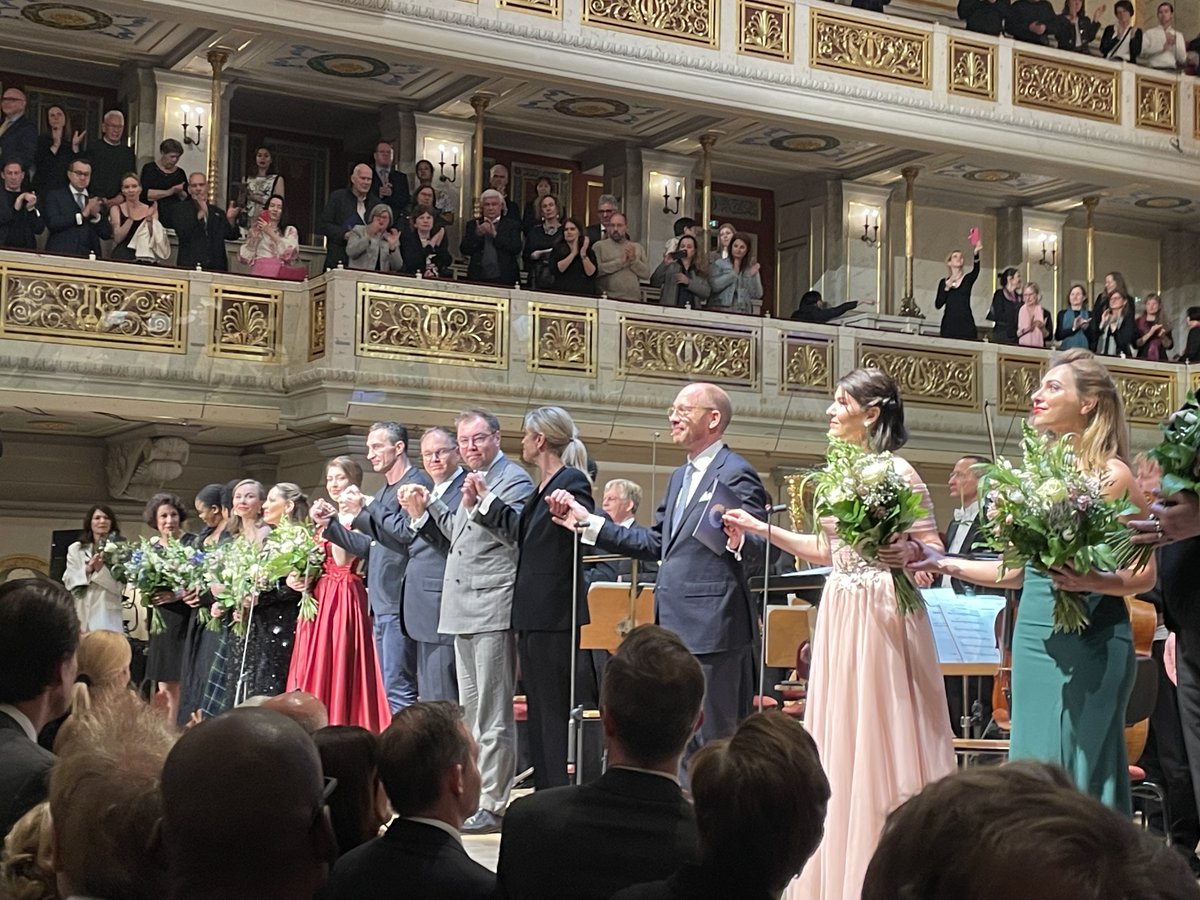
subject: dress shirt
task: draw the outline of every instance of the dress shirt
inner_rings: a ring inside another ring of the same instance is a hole
[[[460,831],[445,821],[438,819],[415,816],[403,817],[406,820],[431,826],[443,831],[450,835],[462,846],[462,837]]]
[[[1141,65],[1156,69],[1174,71],[1181,69],[1186,61],[1186,49],[1183,35],[1173,28],[1174,36],[1173,44],[1167,41],[1166,29],[1159,25],[1143,30],[1142,52],[1137,61]]]
[[[948,554],[958,554],[963,552],[963,546],[971,529],[971,525],[978,516],[980,503],[976,500],[962,509],[955,511],[952,527],[956,526],[954,535],[946,549]],[[951,588],[952,584],[950,576],[943,575],[938,580],[938,587]]]
[[[14,706],[9,704],[0,704],[0,711],[8,715],[21,726],[23,730],[29,739],[36,743],[37,739],[37,732],[32,722],[21,710]]]

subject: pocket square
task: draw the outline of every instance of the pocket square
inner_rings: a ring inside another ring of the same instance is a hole
[[[713,494],[711,490],[701,495],[698,499],[698,502],[702,503],[706,503],[712,498]]]

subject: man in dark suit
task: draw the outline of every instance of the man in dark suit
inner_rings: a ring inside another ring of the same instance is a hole
[[[359,506],[350,531],[339,523],[336,507],[320,499],[314,506],[314,516],[325,521],[325,536],[330,542],[368,561],[368,595],[384,684],[390,707],[394,712],[417,701],[417,646],[403,634],[400,619],[403,584],[409,557],[407,551],[399,552],[377,543],[379,532],[378,524],[399,507],[397,492],[401,485],[416,484],[431,488],[432,483],[424,473],[410,464],[407,455],[408,433],[404,426],[395,422],[376,422],[367,435],[367,457],[375,471],[384,475],[388,484],[371,501],[369,510],[364,508],[364,498],[353,485],[339,499],[345,501],[348,509]]]
[[[758,474],[746,460],[731,451],[722,440],[733,410],[727,393],[717,385],[696,382],[682,388],[669,412],[673,442],[688,453],[688,461],[672,473],[652,527],[633,526],[623,529],[599,516],[591,515],[560,492],[549,498],[555,515],[566,528],[586,524],[581,541],[613,552],[648,560],[661,560],[655,594],[657,623],[676,632],[700,661],[707,682],[703,722],[693,746],[730,734],[738,721],[751,711],[758,612],[747,583],[747,573],[762,570],[764,540],[746,534],[741,546],[717,554],[692,536],[718,480],[741,499],[742,508],[759,518],[764,517],[768,498]]]
[[[393,169],[394,147],[388,142],[380,139],[375,147],[372,163],[372,179],[370,191],[392,210],[392,222],[394,227],[399,228],[406,222],[411,202],[409,182],[406,174]]]
[[[489,189],[482,193],[480,199],[481,217],[467,223],[459,251],[468,258],[468,280],[512,287],[519,279],[518,259],[521,253],[523,240],[518,220],[506,217],[504,213],[504,198],[497,190]]]
[[[46,195],[44,214],[50,234],[46,246],[47,251],[86,258],[90,253],[101,257],[101,240],[112,238],[112,229],[103,198],[88,195],[91,172],[90,163],[84,159],[75,159],[68,167],[68,186],[52,190]]]
[[[207,271],[228,271],[228,262],[225,241],[238,239],[238,231],[234,224],[240,211],[232,202],[225,211],[207,202],[207,180],[203,172],[193,172],[188,178],[188,191],[191,202],[183,202],[176,205],[172,224],[179,242],[177,264],[180,268],[193,269],[198,265]]]
[[[371,189],[372,181],[372,168],[365,164],[358,164],[352,170],[349,187],[333,190],[319,220],[319,230],[326,238],[327,251],[325,265],[326,269],[334,269],[340,264],[348,266],[346,243],[353,228],[358,225],[365,225],[371,209],[381,201]]]
[[[467,855],[458,832],[480,800],[480,776],[477,761],[479,748],[465,725],[461,709],[449,701],[419,702],[399,712],[380,737],[377,769],[396,817],[383,835],[349,851],[336,862],[322,896],[328,900],[384,900],[398,896],[444,900],[491,900],[497,883],[493,874]]]
[[[36,236],[45,230],[45,224],[37,205],[38,199],[34,192],[24,190],[25,172],[19,161],[11,160],[4,164],[2,172],[3,189],[0,193],[0,247],[19,249],[36,249]]]
[[[513,802],[506,818],[497,871],[501,896],[514,900],[545,897],[604,898],[631,884],[663,878],[683,864],[697,861],[699,853],[695,816],[680,787],[677,775],[682,754],[698,723],[705,681],[699,665],[677,636],[655,625],[637,627],[626,637],[605,672],[601,698],[601,717],[609,769],[593,783],[541,791]]]
[[[15,87],[6,87],[0,97],[0,159],[0,163],[15,160],[20,162],[27,173],[35,163],[38,140],[38,132],[37,125],[25,115],[27,102],[26,93]]]
[[[39,578],[13,580],[0,586],[0,833],[6,834],[23,814],[47,797],[47,777],[56,757],[38,745],[36,736],[47,723],[67,713],[76,672],[76,651],[79,641],[79,622],[70,593],[57,582]]]
[[[85,153],[93,165],[92,192],[106,200],[106,205],[110,208],[121,203],[120,183],[124,175],[137,170],[135,153],[124,140],[125,120],[123,113],[116,109],[106,112],[101,123],[101,139],[93,144],[90,139]]]
[[[608,231],[612,216],[620,213],[617,197],[611,194],[602,194],[597,201],[598,222],[588,225],[586,229],[586,233],[593,247],[600,241],[609,237]]]

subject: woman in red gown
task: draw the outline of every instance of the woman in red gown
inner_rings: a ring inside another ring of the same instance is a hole
[[[384,690],[369,619],[366,589],[362,577],[363,561],[326,541],[318,535],[326,556],[314,593],[317,604],[316,619],[298,622],[295,647],[288,676],[288,688],[312,693],[327,706],[330,725],[358,725],[378,734],[391,722],[391,714]],[[348,456],[339,456],[328,462],[326,470],[326,491],[335,504],[347,486],[361,487],[363,469]]]

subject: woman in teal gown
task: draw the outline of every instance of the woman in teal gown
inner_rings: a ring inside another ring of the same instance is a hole
[[[1118,572],[1053,570],[1048,577],[1029,568],[999,577],[998,562],[951,558],[920,544],[921,555],[910,567],[984,585],[1023,589],[1013,637],[1011,759],[1035,759],[1060,765],[1080,789],[1121,812],[1131,808],[1124,734],[1124,714],[1134,681],[1134,655],[1131,629],[1123,597],[1151,589],[1156,581],[1153,561],[1141,571],[1122,570]],[[1074,349],[1052,358],[1038,388],[1032,396],[1031,424],[1041,433],[1074,436],[1080,467],[1103,480],[1105,496],[1119,498],[1127,494],[1139,507],[1145,503],[1128,466],[1128,441],[1122,401],[1107,370],[1086,350]],[[1054,632],[1052,614],[1052,589],[1088,593],[1089,625],[1077,632]]]

